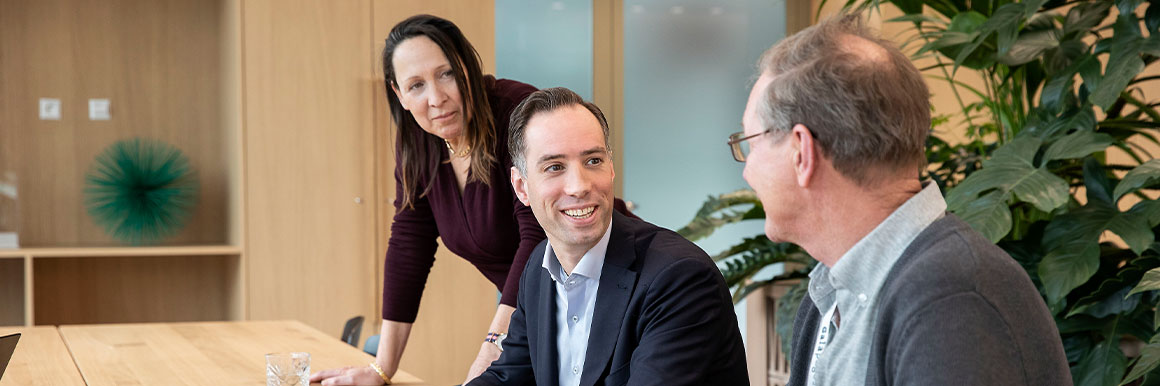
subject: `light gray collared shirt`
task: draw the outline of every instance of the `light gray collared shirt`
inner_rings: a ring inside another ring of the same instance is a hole
[[[559,386],[578,386],[581,378],[592,321],[602,268],[605,260],[610,236],[611,227],[610,223],[600,241],[583,255],[570,274],[565,272],[549,242],[546,248],[542,267],[548,272],[555,283],[556,315]]]
[[[876,324],[879,292],[893,266],[916,236],[936,220],[944,216],[946,203],[936,183],[926,182],[922,190],[908,200],[843,255],[832,268],[819,263],[810,275],[809,295],[823,315],[836,305],[840,316],[840,324],[820,355],[815,355],[814,373],[806,379],[809,386],[856,385],[864,383]],[[819,329],[831,321],[822,320]]]

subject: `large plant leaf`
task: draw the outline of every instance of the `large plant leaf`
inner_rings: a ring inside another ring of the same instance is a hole
[[[947,26],[946,30],[936,34],[937,38],[918,52],[920,54],[931,50],[935,50],[947,57],[954,59],[955,69],[961,66],[976,69],[986,68],[990,62],[984,55],[974,53],[975,49],[984,41],[978,37],[981,26],[988,20],[986,16],[977,12],[970,11],[955,14],[951,19],[951,23]]]
[[[978,39],[984,39],[991,33],[997,33],[997,46],[996,51],[997,55],[1002,56],[1008,52],[1015,41],[1022,21],[1025,16],[1026,4],[1022,3],[1010,3],[1000,6],[988,19],[980,28],[980,35]]]
[[[1115,0],[1116,5],[1121,15],[1132,15],[1134,19],[1134,11],[1146,0]]]
[[[1131,295],[1145,291],[1160,290],[1160,268],[1155,268],[1145,273],[1139,284],[1128,293]]]
[[[1155,36],[1155,32],[1160,31],[1160,2],[1151,2],[1145,14],[1145,24],[1150,33],[1149,36]]]
[[[1092,104],[1099,106],[1106,111],[1112,105],[1127,86],[1144,68],[1144,63],[1139,54],[1143,41],[1139,34],[1134,15],[1122,15],[1117,19],[1115,33],[1111,38],[1111,53],[1107,63],[1103,79],[1097,87],[1088,89],[1093,90],[1089,98]]]
[[[1083,167],[1083,182],[1087,192],[1086,196],[1089,202],[1098,202],[1107,204],[1109,207],[1113,206],[1112,193],[1112,183],[1108,176],[1107,171],[1101,163],[1092,156],[1084,160]]]
[[[1102,63],[1093,56],[1093,60],[1085,60],[1078,62],[1080,66],[1078,69],[1080,76],[1083,82],[1080,88],[1081,93],[1085,91],[1089,93],[1093,90],[1098,89],[1101,85],[1105,75],[1101,72],[1102,68]]]
[[[1079,59],[1089,55],[1090,46],[1080,38],[1062,39],[1058,48],[1049,50],[1044,53],[1043,62],[1045,73],[1051,76],[1055,76],[1061,73]]]
[[[1073,370],[1073,377],[1076,386],[1110,386],[1118,384],[1124,374],[1127,361],[1124,355],[1118,348],[1118,340],[1114,341],[1105,340],[1095,345]]]
[[[1085,306],[1090,309],[1069,313],[1069,316],[1084,313],[1095,316],[1102,317],[1108,315],[1098,315],[1099,311],[1092,311],[1099,308],[1096,304],[1106,302],[1117,295],[1121,299],[1126,297],[1127,292],[1141,280],[1146,272],[1160,266],[1160,260],[1153,257],[1142,257],[1134,259],[1121,267],[1113,267],[1109,265],[1105,265],[1100,268],[1115,276],[1105,277],[1093,291],[1088,285],[1083,291],[1086,295],[1075,301],[1073,311]],[[1097,272],[1097,276],[1101,274]]]
[[[992,242],[997,242],[1009,233],[1012,226],[1012,216],[1006,200],[1007,195],[1000,191],[995,190],[988,193],[976,200],[970,202],[961,212],[961,219],[966,222]]]
[[[1160,224],[1160,200],[1149,200],[1145,201],[1142,201],[1133,206],[1128,212],[1141,216],[1146,221],[1149,226],[1154,227]],[[1150,248],[1160,253],[1160,251],[1157,247],[1160,243],[1154,243]]]
[[[1085,305],[1074,308],[1067,316],[1068,317],[1079,314],[1086,314],[1094,317],[1101,318],[1134,310],[1139,304],[1141,300],[1141,295],[1129,295],[1130,287],[1124,287],[1119,291],[1106,297],[1098,302]]]
[[[1095,339],[1089,334],[1063,334],[1062,341],[1068,363],[1077,363],[1087,355],[1095,344]]]
[[[710,196],[698,211],[693,220],[676,232],[691,241],[695,241],[708,236],[724,225],[748,219],[753,218],[752,211],[761,205],[754,191],[747,189],[743,189],[723,194],[716,197]]]
[[[1034,31],[1026,33],[1019,36],[1005,53],[1000,53],[1000,62],[1012,66],[1024,64],[1040,58],[1043,54],[1047,50],[1059,47],[1060,43],[1057,30],[1051,29],[1052,30]]]
[[[1142,187],[1150,186],[1154,184],[1160,183],[1160,159],[1154,159],[1138,166],[1126,174],[1121,182],[1115,187],[1114,198],[1117,201],[1124,195]]]
[[[1119,385],[1125,385],[1132,382],[1150,372],[1160,366],[1160,334],[1154,334],[1148,344],[1141,349],[1140,355],[1135,361],[1132,369]]]
[[[1063,23],[1063,32],[1065,36],[1077,33],[1084,33],[1097,26],[1108,16],[1112,3],[1105,1],[1097,1],[1093,2],[1084,2],[1070,9]]]
[[[1080,333],[1091,336],[1093,331],[1097,332],[1102,330],[1112,318],[1097,319],[1087,315],[1078,315],[1076,316],[1064,319],[1056,316],[1055,321],[1057,327],[1062,335],[1070,335]],[[1077,362],[1082,358],[1075,358],[1070,362]]]
[[[1073,289],[1086,282],[1098,270],[1100,251],[1098,243],[1093,240],[1067,243],[1049,252],[1041,261],[1038,267],[1038,274],[1042,282],[1045,295],[1049,304],[1056,304],[1061,300]]]
[[[992,34],[998,34],[997,39],[996,55],[1000,57],[1005,55],[1015,41],[1021,21],[1024,16],[1026,5],[1022,3],[1010,3],[1003,5],[990,16],[985,18],[982,24],[972,31],[973,38],[971,42],[961,46],[958,52],[953,56],[956,66],[966,66],[970,68],[979,68],[985,66],[989,66],[991,62],[986,58],[993,55],[984,53],[975,53],[983,45]]]
[[[717,254],[712,257],[714,261],[719,261],[747,251],[758,250],[765,250],[774,248],[773,242],[769,240],[764,234],[761,235],[744,238],[741,242]]]
[[[1107,184],[1106,173],[1096,160],[1090,158],[1085,162],[1084,169],[1085,184],[1088,190],[1088,203],[1079,208],[1058,216],[1049,223],[1045,231],[1044,245],[1058,249],[1063,245],[1076,242],[1096,242],[1104,231],[1110,231],[1120,236],[1136,254],[1141,254],[1154,242],[1153,220],[1160,216],[1160,206],[1152,204],[1153,200],[1140,202],[1127,212],[1121,212],[1108,195],[1109,188]]]
[[[1052,138],[1072,130],[1083,131],[1093,131],[1096,127],[1097,121],[1095,117],[1094,110],[1089,106],[1081,106],[1080,108],[1074,109],[1070,109],[1057,116],[1053,114],[1045,118],[1040,122],[1031,123],[1024,129],[1024,133],[1042,138]],[[1033,113],[1040,114],[1043,110],[1035,109]]]
[[[1045,152],[1043,158],[1043,163],[1052,160],[1080,158],[1085,157],[1095,152],[1107,149],[1115,140],[1109,135],[1085,130],[1079,130],[1063,137],[1051,144]]]
[[[1135,253],[1140,254],[1154,242],[1154,235],[1147,217],[1156,211],[1151,204],[1147,204],[1148,210],[1121,212],[1109,202],[1098,199],[1099,195],[1090,195],[1088,204],[1071,212],[1058,216],[1046,227],[1043,245],[1051,250],[1040,263],[1038,272],[1049,304],[1056,304],[1071,291],[1091,278],[1099,268],[1100,250],[1098,240],[1103,231],[1111,231],[1121,237]]]
[[[1098,66],[1099,62],[1096,56],[1090,54],[1086,54],[1075,59],[1067,67],[1052,75],[1045,85],[1040,97],[1040,105],[1048,111],[1057,112],[1064,106],[1064,102],[1069,99],[1069,96],[1073,96],[1074,88],[1074,76],[1079,73],[1081,68],[1089,68],[1093,65]]]
[[[970,201],[975,199],[981,194],[996,188],[1005,194],[1012,193],[1019,200],[1030,203],[1045,212],[1050,212],[1066,203],[1068,198],[1068,187],[1067,182],[1044,168],[1038,168],[1033,165],[1033,159],[1042,142],[1039,138],[1031,137],[1021,137],[996,150],[991,159],[984,161],[982,169],[970,175],[958,186],[947,194],[948,206],[953,212],[961,213]]]

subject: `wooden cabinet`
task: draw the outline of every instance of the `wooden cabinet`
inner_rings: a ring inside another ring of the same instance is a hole
[[[236,152],[240,131],[238,110],[229,96],[239,84],[229,74],[237,72],[229,50],[233,29],[226,18],[236,4],[224,1],[175,0],[154,2],[110,1],[97,4],[78,0],[0,0],[0,171],[5,180],[16,182],[16,210],[5,204],[0,215],[14,217],[22,249],[0,251],[0,325],[232,319],[242,318],[241,184],[237,182],[242,170]],[[84,206],[85,176],[92,170],[95,156],[115,141],[136,137],[159,139],[182,150],[196,170],[199,186],[197,205],[185,227],[158,247],[122,247],[91,219]],[[39,98],[55,98],[61,101],[60,120],[41,120],[37,114]],[[112,120],[89,120],[88,99],[110,99]]]

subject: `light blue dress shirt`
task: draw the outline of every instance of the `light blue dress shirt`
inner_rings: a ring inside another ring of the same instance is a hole
[[[555,283],[556,316],[559,386],[579,386],[585,359],[602,268],[604,263],[610,237],[611,223],[603,236],[595,246],[586,252],[570,274],[566,273],[555,254],[549,241],[546,248],[542,267],[548,272]]]

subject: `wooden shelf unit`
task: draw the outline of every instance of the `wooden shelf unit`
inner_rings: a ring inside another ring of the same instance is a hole
[[[23,326],[92,323],[159,322],[169,321],[244,320],[244,299],[241,248],[227,245],[201,246],[150,247],[38,248],[0,250],[0,305],[0,326]]]
[[[160,322],[245,319],[245,268],[243,234],[243,186],[240,33],[240,0],[116,2],[93,8],[78,0],[16,0],[0,2],[0,85],[0,160],[0,177],[15,182],[19,198],[0,203],[0,216],[18,214],[5,222],[19,234],[21,249],[0,249],[0,325],[32,325],[79,323]],[[96,157],[113,143],[132,138],[157,139],[180,149],[193,167],[198,182],[197,203],[184,226],[156,247],[109,247],[120,244],[92,219],[85,207],[86,175],[92,174]],[[59,120],[39,120],[36,113],[39,98],[59,98],[62,113]],[[111,102],[111,120],[89,120],[87,108],[90,98],[105,98]]]

